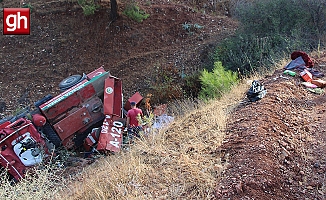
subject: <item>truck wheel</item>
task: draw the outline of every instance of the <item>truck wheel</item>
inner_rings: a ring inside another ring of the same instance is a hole
[[[59,85],[60,91],[63,92],[68,89],[76,85],[80,82],[86,78],[86,76],[77,75],[74,75],[70,76],[60,82]]]
[[[49,123],[47,123],[41,128],[43,128],[43,132],[46,136],[48,140],[49,139],[55,146],[57,148],[61,146],[61,140],[54,130],[53,129]]]

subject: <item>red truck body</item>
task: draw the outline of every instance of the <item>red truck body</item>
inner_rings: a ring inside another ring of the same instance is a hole
[[[0,125],[0,159],[0,163],[2,167],[7,168],[8,172],[17,180],[23,178],[26,168],[41,163],[48,153],[45,144],[46,143],[30,120],[23,118],[21,118],[12,123],[8,121]]]
[[[51,143],[51,138],[56,139],[56,146],[61,145],[68,149],[74,149],[83,146],[87,152],[95,149],[101,152],[118,152],[121,148],[125,123],[123,116],[123,109],[122,80],[111,75],[101,67],[86,75],[86,78],[55,97],[43,101],[37,106],[38,114],[45,118],[44,128],[35,126],[44,123],[34,123],[26,118],[21,118],[13,122],[7,121],[0,125],[0,146],[1,150],[0,159],[0,163],[3,168],[7,168],[9,173],[17,180],[23,178],[26,169],[42,162],[48,151],[45,145],[45,139],[40,135],[44,135]],[[138,92],[134,97],[139,102],[143,99]],[[128,101],[124,107],[128,106]]]

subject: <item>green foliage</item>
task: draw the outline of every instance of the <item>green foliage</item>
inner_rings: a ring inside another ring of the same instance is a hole
[[[323,42],[325,46],[326,44],[325,36],[326,30],[326,4],[325,0],[297,0],[299,1],[302,8],[306,12],[306,16],[304,17],[308,18],[308,23],[306,27],[304,28],[308,29],[305,31],[310,31],[315,34],[318,39],[323,38],[324,38]],[[315,38],[315,42],[316,44],[316,40]]]
[[[234,71],[238,71],[243,75],[248,75],[254,71],[257,72],[269,70],[278,62],[278,59],[288,55],[295,50],[309,51],[317,47],[322,33],[325,34],[326,30],[324,30],[320,27],[326,27],[326,21],[321,22],[315,19],[325,19],[326,4],[317,4],[310,0],[254,0],[246,3],[239,3],[235,10],[234,16],[240,21],[240,27],[234,36],[227,39],[216,47],[216,51],[215,60],[222,62],[226,69]],[[307,9],[309,7],[312,9]]]
[[[223,93],[225,93],[230,90],[232,86],[238,83],[238,74],[229,70],[225,70],[221,62],[215,62],[214,64],[214,68],[212,72],[209,72],[205,69],[203,70],[201,75],[200,78],[202,85],[202,87],[199,95],[200,99],[204,99],[205,100],[210,99],[217,98],[221,97]]]
[[[78,0],[78,4],[82,7],[84,15],[86,15],[86,16],[94,14],[96,10],[100,7],[98,4],[96,4],[94,0]]]
[[[33,6],[30,3],[27,3],[27,4],[25,3],[22,5],[22,8],[29,8],[31,12],[33,8]],[[1,0],[0,0],[1,1]],[[1,2],[0,3],[1,3]]]
[[[150,6],[151,5],[151,1],[146,1],[145,4],[146,6]]]
[[[127,16],[127,17],[132,19],[138,22],[142,22],[143,20],[148,18],[150,15],[145,13],[145,11],[141,10],[137,4],[136,3],[132,3],[128,5],[127,5],[126,9],[123,12],[123,14]]]
[[[202,26],[196,23],[197,24],[192,24],[184,22],[186,23],[182,24],[183,29],[186,31],[187,31],[188,34],[192,34],[196,31],[200,29],[204,28],[204,26]]]
[[[251,4],[244,5],[237,7],[236,11],[236,15],[237,19],[241,22],[241,27],[243,32],[250,34],[254,34],[259,37],[264,37],[268,35],[281,34],[289,34],[295,30],[300,30],[303,26],[307,28],[309,19],[307,15],[305,8],[304,10],[297,0],[254,0]]]
[[[154,121],[154,117],[155,117],[153,113],[151,112],[149,113],[147,114],[149,115],[145,115],[142,119],[142,124],[144,125],[148,125],[146,126],[151,127],[153,125]]]
[[[278,35],[263,37],[258,37],[252,34],[251,35],[245,34],[237,34],[235,37],[229,38],[224,41],[217,46],[216,51],[215,59],[221,61],[227,69],[240,72],[243,75],[248,75],[254,71],[258,72],[268,70],[282,58],[285,54],[289,54],[293,49],[302,49],[303,47],[302,41],[293,40],[284,35]]]

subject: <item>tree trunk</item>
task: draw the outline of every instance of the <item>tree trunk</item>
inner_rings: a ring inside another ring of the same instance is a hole
[[[117,0],[110,0],[111,7],[110,18],[113,22],[114,21],[117,19],[118,15],[118,9]]]

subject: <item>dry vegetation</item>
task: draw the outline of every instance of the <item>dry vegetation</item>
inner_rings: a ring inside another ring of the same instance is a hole
[[[63,170],[59,169],[52,165],[47,164],[39,166],[32,171],[28,171],[24,179],[17,184],[13,183],[12,181],[8,180],[6,171],[2,172],[1,176],[0,199],[22,199],[26,200],[35,199],[35,200],[42,199],[52,199],[57,196],[58,192],[62,191],[66,186],[70,180],[62,176]]]
[[[208,199],[212,198],[217,181],[223,169],[222,162],[227,162],[221,160],[215,149],[220,146],[224,136],[224,129],[228,112],[233,105],[239,102],[248,86],[243,84],[219,101],[213,101],[209,103],[201,103],[201,105],[196,105],[192,102],[179,102],[177,106],[182,108],[186,114],[178,117],[171,125],[163,130],[148,135],[144,140],[140,140],[128,151],[112,156],[98,160],[95,164],[89,166],[78,179],[80,179],[69,186],[69,198],[65,194],[60,198],[75,199],[178,199],[182,198],[203,199]]]
[[[69,179],[63,179],[59,171],[39,170],[38,179],[32,181],[28,178],[14,186],[1,187],[2,197],[10,197],[14,199],[135,199],[178,199],[182,198],[203,199],[209,199],[213,197],[216,183],[223,169],[223,163],[228,161],[221,160],[216,149],[220,146],[224,136],[224,129],[228,115],[234,105],[240,101],[248,87],[248,84],[241,84],[220,100],[207,103],[194,104],[190,101],[183,101],[171,105],[172,111],[179,113],[181,109],[185,114],[178,116],[170,126],[155,132],[152,132],[142,140],[137,141],[130,149],[112,156],[104,157],[81,170],[79,175],[73,176]]]

